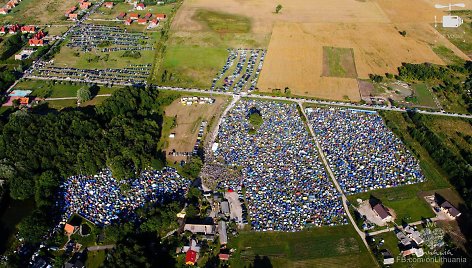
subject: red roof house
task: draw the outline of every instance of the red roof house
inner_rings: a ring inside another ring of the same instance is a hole
[[[0,14],[6,15],[8,13],[8,9],[4,8],[0,8]]]
[[[134,21],[129,18],[125,20],[124,24],[127,25],[132,25],[130,24]]]
[[[6,33],[6,29],[3,25],[1,28],[0,26],[0,34],[5,34]]]
[[[197,253],[194,251],[189,249],[186,254],[185,260],[185,264],[188,265],[195,265],[197,258]]]
[[[29,45],[32,46],[44,46],[44,41],[41,39],[31,38],[33,39],[29,39]]]
[[[230,256],[229,254],[220,253],[219,255],[219,259],[223,261],[228,261]]]
[[[113,2],[105,2],[104,5],[105,7],[110,9],[113,8],[114,4]]]
[[[139,19],[137,20],[138,24],[145,25],[147,23],[147,19]]]
[[[137,20],[139,17],[140,16],[136,13],[130,13],[129,18],[132,20]]]
[[[10,34],[14,34],[20,30],[20,26],[17,24],[10,26],[9,31]]]
[[[69,14],[69,16],[68,16],[70,20],[77,20],[78,18],[78,14],[72,13],[74,14]]]
[[[156,18],[160,20],[166,19],[166,14],[155,14]]]
[[[27,26],[27,25],[21,27],[21,32],[24,33],[35,33],[35,26],[31,25]]]
[[[145,7],[144,3],[140,3],[136,5],[136,10],[144,10],[145,8]]]
[[[119,13],[119,14],[116,18],[120,20],[124,19],[124,18],[126,15],[126,13],[123,12]]]
[[[84,9],[82,10],[87,9],[91,6],[91,3],[89,2],[84,2],[80,3],[80,9]]]
[[[150,19],[152,16],[152,14],[150,13],[146,13],[144,17],[146,19]]]
[[[29,97],[20,97],[19,100],[21,105],[28,105],[29,101]]]

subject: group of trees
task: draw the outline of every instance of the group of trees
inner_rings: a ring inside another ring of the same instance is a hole
[[[472,208],[472,168],[470,164],[472,161],[472,148],[457,148],[458,152],[453,151],[440,136],[430,129],[425,123],[427,116],[412,112],[408,113],[408,117],[414,125],[414,127],[408,127],[408,133],[422,145],[448,175],[450,180],[464,200],[469,208]],[[470,145],[472,141],[472,137],[464,137]]]
[[[55,112],[16,111],[5,121],[0,123],[0,179],[6,180],[9,186],[11,196],[16,199],[26,199],[34,196],[38,205],[49,205],[53,200],[55,190],[62,178],[75,174],[95,174],[98,170],[107,166],[111,168],[114,176],[121,179],[131,177],[144,168],[148,167],[153,159],[159,158],[161,154],[157,145],[160,135],[162,116],[158,100],[158,91],[142,88],[124,88],[117,91],[101,105],[94,108],[71,109]]]

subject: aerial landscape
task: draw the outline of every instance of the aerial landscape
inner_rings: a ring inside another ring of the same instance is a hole
[[[0,0],[0,267],[209,267],[472,267],[472,0],[453,2],[438,0],[333,0],[329,1],[279,0]]]

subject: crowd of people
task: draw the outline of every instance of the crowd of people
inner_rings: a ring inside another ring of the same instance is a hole
[[[346,194],[353,194],[381,188],[393,187],[401,185],[422,182],[424,178],[418,162],[401,142],[385,124],[380,116],[374,111],[366,111],[338,108],[307,108],[306,113],[326,156],[330,167],[334,173],[341,187]]]
[[[217,138],[219,145],[213,154],[215,160],[229,167],[240,168],[242,175],[241,180],[228,180],[220,181],[220,186],[233,189],[244,186],[246,190],[246,197],[251,224],[253,230],[261,230],[296,231],[304,228],[307,223],[315,225],[325,225],[346,224],[347,222],[339,194],[328,177],[316,151],[316,147],[299,114],[296,104],[288,104],[276,102],[248,100],[241,100],[227,115],[221,123]],[[254,133],[249,118],[250,111],[256,111],[262,116],[263,122]],[[204,168],[207,173],[212,171]]]
[[[67,221],[73,214],[77,214],[100,226],[107,225],[121,218],[126,218],[132,216],[135,210],[148,202],[156,202],[158,203],[170,200],[177,200],[184,196],[190,184],[190,181],[182,177],[172,168],[166,168],[161,171],[153,170],[149,170],[143,171],[139,177],[135,179],[118,181],[113,177],[109,169],[105,169],[98,174],[93,176],[80,175],[69,177],[61,186],[63,198],[60,205],[63,213],[63,221]]]
[[[262,49],[229,49],[229,55],[227,60],[222,69],[213,80],[211,88],[212,90],[217,89],[227,91],[233,90],[233,92],[238,93],[246,89],[250,91],[255,89],[258,77],[262,69],[262,65],[265,57],[266,51]],[[236,66],[231,74],[228,73],[236,60],[238,59]],[[218,87],[217,84],[222,79],[222,86]]]

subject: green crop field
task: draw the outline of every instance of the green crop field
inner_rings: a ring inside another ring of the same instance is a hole
[[[447,64],[451,64],[462,65],[464,64],[464,60],[456,55],[453,51],[446,47],[442,45],[438,45],[440,46],[433,46],[432,48],[435,53]]]
[[[248,33],[251,27],[250,20],[246,17],[230,14],[221,13],[212,11],[204,10],[198,10],[195,15],[195,18],[200,21],[204,22],[205,25],[213,31],[219,33]]]
[[[354,58],[353,50],[350,48],[324,47],[323,48],[323,75],[333,77],[346,77],[355,78],[357,77],[357,73],[355,65]]]
[[[242,232],[236,237],[230,239],[230,248],[236,248],[237,250],[233,255],[230,262],[232,267],[245,267],[254,263],[255,268],[257,262],[273,265],[265,267],[338,267],[349,262],[349,267],[373,267],[374,265],[372,258],[359,237],[350,224],[345,226],[321,227],[316,227],[298,232],[293,233],[279,232],[256,232],[248,231]]]

